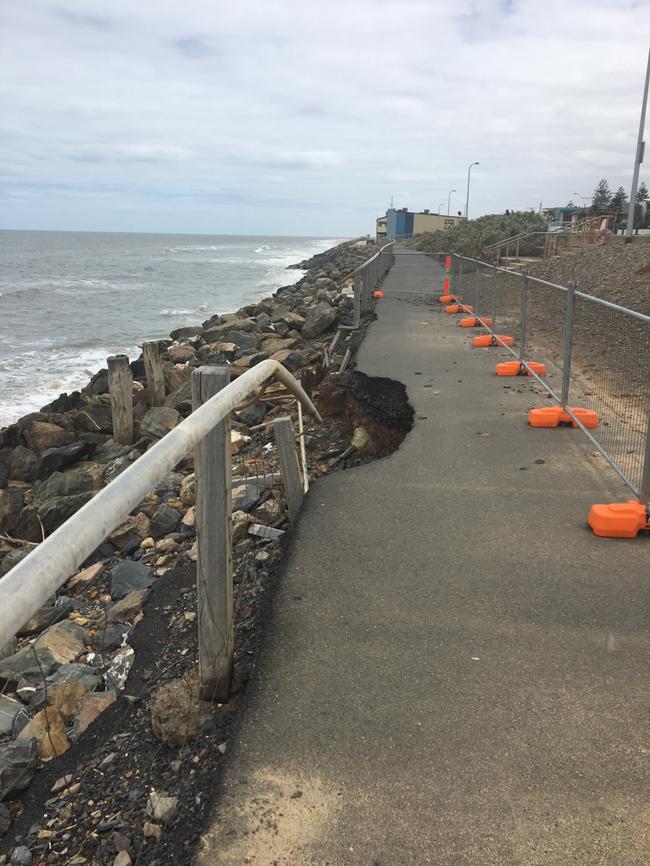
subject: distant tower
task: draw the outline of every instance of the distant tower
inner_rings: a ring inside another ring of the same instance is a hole
[[[394,209],[394,201],[393,194],[391,194],[390,205],[390,209]]]

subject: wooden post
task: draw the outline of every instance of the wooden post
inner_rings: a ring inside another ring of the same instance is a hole
[[[112,413],[113,439],[116,443],[128,445],[133,443],[133,378],[129,363],[128,355],[117,355],[107,358],[109,392],[111,399]]]
[[[150,407],[159,406],[164,405],[165,395],[165,384],[159,343],[155,341],[152,341],[143,343],[143,357],[146,375]]]
[[[292,419],[288,416],[283,416],[273,421],[274,434],[278,451],[280,466],[290,522],[294,523],[297,518],[302,504],[304,494],[300,473]]]
[[[204,697],[220,703],[228,700],[234,652],[233,595],[231,536],[231,459],[230,418],[228,417],[213,429],[195,448],[198,613],[199,675]],[[193,407],[197,408],[230,383],[228,368],[203,366],[193,371],[191,380]]]

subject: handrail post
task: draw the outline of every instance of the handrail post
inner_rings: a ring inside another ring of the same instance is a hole
[[[291,418],[287,415],[273,420],[273,429],[279,460],[282,479],[290,522],[295,523],[302,504],[304,492],[303,484],[300,477],[300,472],[293,425]]]
[[[568,283],[566,299],[566,307],[562,377],[561,404],[565,410],[568,404],[570,383],[572,353],[575,303],[576,281],[572,280]]]
[[[197,558],[198,632],[199,678],[204,696],[213,701],[224,702],[228,700],[234,652],[231,504],[231,460],[230,417],[226,416],[195,446]],[[194,369],[191,381],[193,406],[195,410],[229,384],[230,376],[227,368],[214,366]]]
[[[527,314],[528,290],[528,269],[527,267],[522,270],[523,276],[520,297],[520,325],[519,348],[519,359],[523,361],[525,356],[526,340]]]
[[[108,372],[108,382],[112,411],[113,440],[118,444],[129,445],[133,443],[133,378],[127,355],[121,354],[107,358]]]
[[[165,396],[165,384],[159,343],[156,341],[143,342],[143,358],[145,369],[149,401],[150,407],[160,406],[164,404]]]
[[[361,281],[358,273],[353,276],[353,328],[357,329],[360,327],[361,317]]]

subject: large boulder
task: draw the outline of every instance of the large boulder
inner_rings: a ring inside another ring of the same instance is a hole
[[[76,430],[91,433],[103,433],[108,434],[112,433],[112,410],[110,398],[108,394],[100,394],[102,395],[90,397],[85,400],[83,408],[70,414]]]
[[[23,509],[25,498],[25,492],[23,488],[8,487],[0,491],[0,531],[7,532],[11,532],[19,515]]]
[[[293,372],[301,368],[305,363],[305,359],[302,353],[296,350],[282,350],[271,355],[271,359],[280,362],[288,371]]]
[[[26,443],[31,450],[36,451],[40,451],[54,447],[60,447],[71,443],[75,438],[73,433],[55,424],[45,421],[34,420],[27,423],[23,428],[23,435]]]
[[[90,500],[93,496],[93,492],[88,492],[67,496],[53,497],[39,502],[36,507],[38,515],[46,534],[50,534]]]
[[[150,535],[155,539],[160,539],[169,534],[177,530],[181,519],[181,515],[178,511],[166,504],[162,504],[157,510],[151,520],[150,527]]]
[[[75,496],[99,490],[102,485],[104,468],[98,464],[86,462],[62,472],[55,472],[45,481],[39,487],[35,497],[37,504],[53,498]]]
[[[85,441],[79,441],[60,447],[53,447],[46,449],[41,453],[36,475],[40,479],[45,479],[54,472],[64,469],[89,456],[94,452],[96,445],[93,443]]]
[[[27,482],[31,482],[35,480],[37,476],[39,460],[37,454],[32,450],[21,445],[17,445],[11,452],[7,461],[7,473],[10,480]]]
[[[184,326],[174,330],[170,333],[170,337],[175,341],[182,341],[201,334],[203,330],[203,326]]]
[[[181,422],[181,416],[177,410],[168,406],[160,406],[158,407],[153,407],[147,411],[140,424],[140,436],[151,439],[160,439]]]
[[[271,338],[269,339],[264,339],[261,349],[269,355],[272,355],[277,352],[293,348],[296,344],[298,340],[294,339]]]
[[[168,350],[169,357],[174,364],[185,363],[195,357],[196,351],[191,345],[179,345],[177,346],[171,346]]]
[[[302,333],[305,338],[311,339],[317,336],[326,330],[336,321],[337,315],[337,310],[326,303],[321,302],[309,308],[302,329]]]

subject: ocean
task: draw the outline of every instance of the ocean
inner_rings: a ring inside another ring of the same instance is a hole
[[[63,392],[82,388],[92,374],[105,365],[106,356],[120,352],[136,358],[143,340],[167,337],[170,331],[183,325],[198,325],[212,314],[233,311],[299,279],[305,272],[287,267],[335,245],[341,239],[259,236],[224,236],[71,232],[0,231],[0,428],[28,413],[37,410]]]

